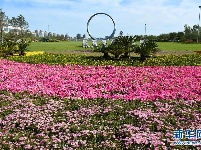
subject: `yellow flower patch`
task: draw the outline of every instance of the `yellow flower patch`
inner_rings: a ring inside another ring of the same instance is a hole
[[[44,54],[44,51],[35,51],[31,52],[26,52],[26,54],[24,55],[28,56],[41,54]]]

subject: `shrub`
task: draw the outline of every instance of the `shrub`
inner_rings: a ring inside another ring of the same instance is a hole
[[[118,59],[120,55],[124,53],[124,51],[123,46],[117,43],[118,44],[113,44],[113,43],[107,47],[107,51],[114,55],[116,59]]]
[[[0,52],[7,56],[8,55],[13,55],[15,53],[19,53],[19,55],[25,55],[25,51],[31,41],[30,39],[20,39],[16,41],[12,40],[8,40],[3,42],[0,46]]]
[[[110,57],[108,53],[108,48],[107,43],[105,44],[101,43],[103,44],[99,44],[99,45],[94,47],[94,51],[97,52],[101,52],[105,55],[102,56],[105,58],[109,58]]]
[[[133,51],[133,49],[135,46],[135,42],[136,36],[118,36],[115,40],[111,45],[115,45],[115,47],[117,47],[122,50],[120,50],[116,49],[121,53],[119,53],[120,55],[124,53],[125,58],[126,57],[129,57],[129,53]],[[111,53],[113,52],[111,48],[110,54]]]
[[[32,41],[29,39],[21,39],[17,41],[17,43],[19,48],[18,52],[19,50],[19,55],[20,55],[24,56],[25,54],[25,50],[27,50],[27,47],[30,45],[28,44]]]
[[[150,40],[145,40],[144,42],[139,45],[134,47],[134,52],[140,55],[141,62],[142,61],[146,60],[147,57],[150,57],[151,54],[154,54],[160,50],[157,48],[158,46],[154,41]]]
[[[4,54],[5,55],[13,55],[14,52],[19,50],[19,48],[17,44],[15,43],[17,42],[12,41],[8,40],[10,41],[4,41],[4,42],[0,44],[0,52]]]
[[[102,44],[97,46],[95,49],[96,52],[100,52],[104,53],[104,57],[108,57],[108,53],[109,53],[115,56],[115,58],[120,58],[118,57],[124,53],[124,56],[129,57],[129,53],[132,52],[135,45],[134,46],[134,41],[136,38],[136,36],[118,36],[112,43],[108,45],[106,44],[107,45]]]

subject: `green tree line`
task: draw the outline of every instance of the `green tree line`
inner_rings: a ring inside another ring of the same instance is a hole
[[[201,27],[198,25],[193,25],[192,27],[186,24],[184,26],[184,30],[179,32],[176,32],[164,33],[157,36],[153,35],[147,35],[146,37],[147,39],[151,39],[158,42],[175,42],[192,43],[196,43],[201,42]],[[142,37],[141,35],[140,38]]]

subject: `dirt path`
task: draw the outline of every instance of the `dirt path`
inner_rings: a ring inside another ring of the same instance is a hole
[[[74,50],[60,51],[59,53],[66,54],[77,54],[81,55],[94,56],[102,56],[102,53],[98,52],[93,52],[93,50],[88,50],[82,49],[84,50]],[[162,50],[156,54],[157,56],[166,55],[179,55],[192,54],[196,54],[196,52],[191,50],[182,50],[178,51],[174,50]],[[135,53],[131,53],[131,56],[136,56],[136,54]],[[51,53],[58,53],[58,52],[59,51],[52,52],[51,50]]]

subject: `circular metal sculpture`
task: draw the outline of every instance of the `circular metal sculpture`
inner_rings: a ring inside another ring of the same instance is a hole
[[[110,36],[106,36],[106,38],[103,38],[106,40],[112,38],[114,35],[116,30],[115,27],[115,23],[112,17],[109,15],[105,13],[97,13],[93,15],[92,15],[88,21],[87,24],[87,31],[89,36],[94,40],[96,40],[96,38],[91,35],[89,31],[89,24],[93,17],[95,17],[97,15],[106,15],[107,16],[112,20],[114,27],[112,34]]]

